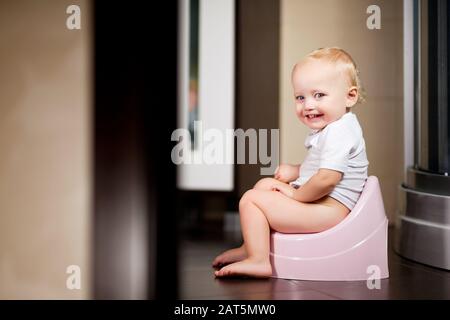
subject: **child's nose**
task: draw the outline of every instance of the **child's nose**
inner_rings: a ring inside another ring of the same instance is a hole
[[[308,111],[315,109],[316,106],[315,105],[314,101],[308,100],[309,101],[305,101],[305,110],[309,110]]]

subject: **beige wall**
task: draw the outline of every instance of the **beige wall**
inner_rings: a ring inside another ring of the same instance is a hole
[[[0,299],[71,299],[90,298],[90,251],[90,134],[91,79],[90,74],[90,29],[88,18],[89,11],[88,1],[20,0],[0,1],[0,225]],[[66,7],[71,4],[79,4],[82,11],[82,30],[72,32],[66,28]],[[82,290],[67,290],[66,285],[66,268],[70,265],[81,266]]]
[[[369,162],[369,175],[379,176],[387,214],[393,224],[397,205],[397,189],[403,178],[403,145],[402,141],[403,129],[402,116],[403,92],[402,65],[403,61],[402,0],[369,1],[365,0],[281,0],[280,109],[281,162],[301,163],[306,154],[303,144],[308,130],[295,116],[290,76],[292,66],[302,57],[311,51],[320,47],[338,46],[348,51],[354,58],[360,70],[362,81],[367,92],[367,102],[356,107],[353,111],[358,117],[364,132]],[[366,28],[367,6],[375,4],[381,8],[381,30],[370,30]]]

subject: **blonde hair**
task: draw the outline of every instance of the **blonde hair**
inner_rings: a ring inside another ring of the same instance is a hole
[[[331,63],[336,64],[341,68],[341,72],[347,75],[351,86],[356,86],[358,90],[358,99],[356,104],[365,102],[366,94],[361,82],[356,64],[352,58],[349,53],[340,48],[336,47],[329,47],[325,48],[320,48],[309,53],[305,58],[306,59],[310,58],[314,59],[323,60]]]

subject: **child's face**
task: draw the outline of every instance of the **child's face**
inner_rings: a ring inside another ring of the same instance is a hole
[[[299,119],[309,128],[321,130],[330,123],[339,119],[346,113],[347,107],[351,107],[357,102],[357,87],[351,87],[345,76],[338,71],[336,67],[329,63],[318,60],[312,59],[297,65],[293,71],[292,78],[296,107],[296,113]]]

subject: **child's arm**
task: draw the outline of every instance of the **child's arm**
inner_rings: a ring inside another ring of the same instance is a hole
[[[319,171],[314,175],[303,185],[298,189],[295,190],[293,194],[293,198],[298,201],[305,202],[311,202],[317,200],[330,193],[339,182],[342,178],[342,173],[338,171],[327,169],[319,169]]]

